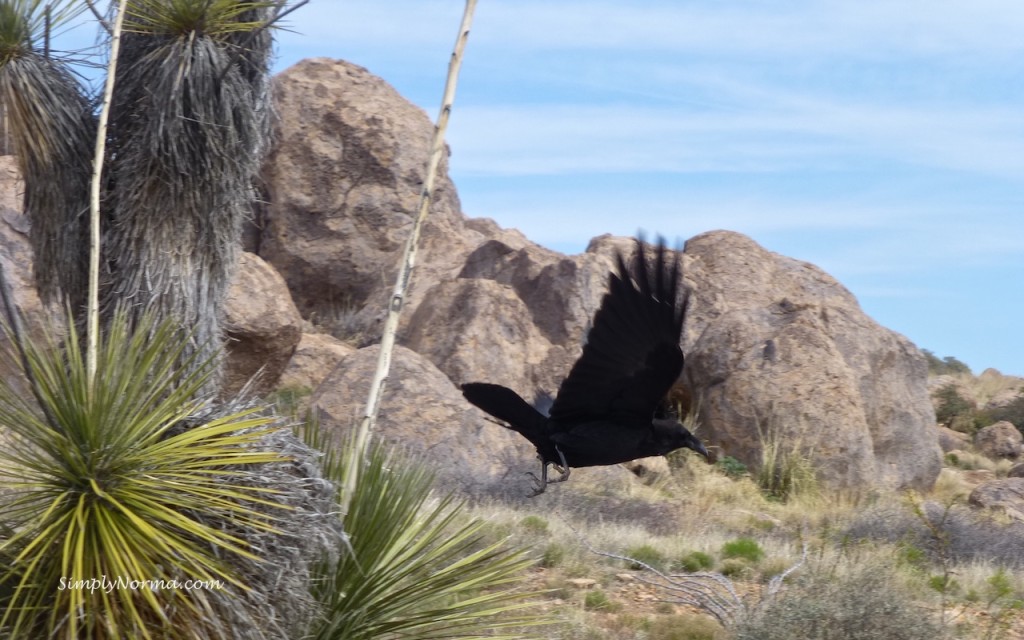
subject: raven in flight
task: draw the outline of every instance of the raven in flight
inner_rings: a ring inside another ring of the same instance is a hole
[[[662,238],[656,246],[653,272],[648,266],[643,241],[639,239],[631,272],[620,252],[616,257],[618,272],[610,274],[609,287],[596,314],[581,355],[563,381],[547,416],[506,387],[485,383],[468,383],[461,386],[465,399],[517,431],[535,446],[542,465],[541,477],[531,474],[538,484],[533,496],[543,493],[548,483],[567,481],[571,467],[611,465],[649,456],[663,455],[680,448],[689,448],[708,458],[708,453],[702,443],[675,419],[659,417],[664,398],[681,373],[685,359],[679,345],[687,294],[680,292],[680,268],[678,255],[670,260]],[[560,470],[561,477],[549,481],[547,475],[549,464]]]

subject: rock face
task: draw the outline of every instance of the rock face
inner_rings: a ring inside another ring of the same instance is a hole
[[[795,447],[816,462],[820,480],[833,487],[931,487],[941,467],[941,454],[934,429],[935,419],[926,386],[927,369],[924,357],[907,339],[876,324],[862,312],[851,293],[815,266],[768,252],[747,237],[731,232],[710,232],[693,238],[686,243],[684,273],[692,292],[684,326],[685,380],[698,405],[706,431],[700,434],[748,465],[759,466],[762,440],[778,440],[785,447]]]
[[[1013,460],[1020,458],[1024,448],[1024,438],[1019,430],[1011,423],[1007,421],[1001,421],[981,429],[975,434],[974,441],[975,448],[984,455],[993,459],[1003,458]]]
[[[997,510],[1001,511],[1011,518],[1024,522],[1024,478],[1014,477],[985,482],[974,489],[970,495],[968,500],[971,505],[981,508]]]
[[[417,210],[434,126],[424,112],[401,97],[390,85],[358,66],[337,60],[311,59],[299,63],[273,78],[273,90],[276,114],[275,141],[262,175],[269,203],[262,215],[255,251],[282,273],[303,316],[330,315],[339,304],[361,306],[393,286],[399,258]],[[407,302],[412,306],[434,282],[450,279],[482,236],[464,226],[456,192],[446,173],[447,161],[442,162],[427,222],[422,233],[416,275]]]
[[[227,396],[240,389],[255,375],[260,374],[255,383],[255,390],[266,392],[275,388],[301,337],[301,318],[290,297],[282,278],[272,267],[257,256],[243,252],[225,303],[226,356],[223,391]]]
[[[333,370],[341,360],[353,352],[355,348],[328,335],[319,333],[303,333],[299,342],[278,383],[279,388],[286,388],[315,390]]]
[[[485,419],[484,414],[466,402],[459,391],[445,375],[426,358],[402,346],[396,345],[375,431],[380,437],[416,455],[421,455],[436,463],[448,479],[458,482],[466,491],[476,491],[507,476],[512,484],[520,484],[524,494],[529,486],[521,471],[533,470],[535,455],[530,445],[516,434]],[[312,405],[319,410],[322,427],[339,436],[357,424],[365,403],[379,354],[379,347],[375,345],[358,350],[346,357],[321,385],[311,399]]]
[[[948,453],[952,451],[962,450],[966,449],[970,446],[971,440],[968,435],[940,425],[937,427],[938,435],[938,440],[940,447],[944,453]]]

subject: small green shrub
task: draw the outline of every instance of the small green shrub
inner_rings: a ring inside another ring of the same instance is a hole
[[[699,551],[694,551],[685,555],[679,559],[677,566],[683,570],[690,573],[711,569],[714,564],[714,560],[709,554]]]
[[[738,579],[750,577],[753,572],[751,565],[746,559],[740,558],[729,558],[724,561],[720,568],[720,572],[725,576]]]
[[[637,570],[644,569],[643,563],[659,570],[663,568],[666,564],[667,558],[660,550],[648,544],[644,544],[636,547],[630,548],[625,555],[639,562],[630,562],[628,565],[630,569]]]
[[[715,466],[720,472],[729,477],[735,479],[746,476],[748,472],[747,466],[736,458],[729,456],[724,456],[715,461]]]
[[[971,432],[975,419],[976,408],[974,403],[960,395],[955,383],[950,383],[937,391],[935,397],[937,401],[936,414],[936,420],[941,424],[959,431]]]
[[[761,560],[764,555],[764,551],[756,541],[750,538],[742,537],[723,544],[721,552],[723,557],[728,559],[735,558],[745,559],[750,562],[755,563]]]
[[[587,610],[600,610],[609,611],[615,608],[612,602],[604,591],[595,589],[586,592],[584,599],[584,608]]]
[[[548,532],[549,528],[548,522],[544,518],[534,515],[528,515],[519,522],[520,527],[531,533],[538,534],[544,534]]]
[[[726,637],[725,631],[713,620],[709,616],[693,614],[681,614],[661,617],[652,621],[647,636],[648,640],[719,640]]]
[[[545,547],[539,563],[541,567],[548,568],[556,567],[562,565],[564,561],[566,552],[564,546],[557,543],[551,543]]]

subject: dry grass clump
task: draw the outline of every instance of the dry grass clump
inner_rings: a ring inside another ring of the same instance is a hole
[[[736,640],[792,640],[796,638],[827,640],[935,640],[949,636],[939,623],[922,612],[912,592],[902,586],[898,574],[881,562],[864,562],[857,560],[830,564],[818,562],[793,580],[792,584],[737,625],[734,636]]]
[[[1002,523],[993,518],[957,504],[946,507],[932,501],[921,503],[918,514],[910,505],[895,503],[883,503],[857,513],[846,528],[844,534],[848,539],[880,541],[921,550],[931,562],[961,564],[988,562],[1011,568],[1024,568],[1024,524],[1016,522]]]

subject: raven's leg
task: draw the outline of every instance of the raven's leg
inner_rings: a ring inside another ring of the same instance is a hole
[[[530,497],[534,497],[545,492],[547,484],[549,483],[547,476],[547,472],[549,463],[540,458],[542,465],[542,471],[540,479],[533,472],[526,472],[526,474],[533,478],[537,485],[529,496]]]
[[[567,463],[563,452],[557,446],[555,447],[560,459],[561,465],[555,465],[561,472],[561,476],[558,478],[553,480],[547,481],[547,484],[564,482],[570,478],[570,468]]]

